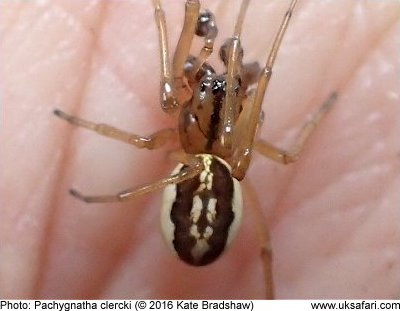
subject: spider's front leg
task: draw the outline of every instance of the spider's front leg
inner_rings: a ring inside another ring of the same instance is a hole
[[[187,0],[185,8],[185,20],[173,59],[172,66],[169,61],[168,37],[166,28],[165,15],[159,0],[155,0],[155,17],[159,32],[160,53],[161,67],[162,72],[161,79],[161,105],[163,110],[167,112],[173,112],[192,95],[192,91],[187,80],[195,81],[198,72],[202,70],[204,64],[213,51],[214,43],[218,33],[218,29],[216,24],[214,15],[209,11],[200,12],[200,4],[198,0]],[[198,56],[194,58],[189,56],[190,50],[194,36],[204,37],[204,44]],[[191,68],[187,70],[188,61]]]
[[[64,120],[73,125],[83,127],[87,129],[95,132],[100,135],[104,136],[127,143],[135,146],[138,148],[145,148],[150,150],[159,148],[165,145],[169,141],[176,139],[177,135],[176,129],[168,128],[160,130],[148,136],[143,136],[130,133],[124,131],[107,124],[97,123],[92,122],[75,116],[70,115],[60,110],[56,109],[53,112],[56,116]]]
[[[259,77],[257,87],[254,94],[253,94],[248,98],[252,98],[242,112],[238,122],[240,127],[242,128],[243,134],[240,138],[239,146],[235,149],[233,175],[239,180],[243,179],[249,166],[251,159],[253,147],[255,143],[255,139],[262,111],[262,104],[272,73],[273,66],[277,56],[278,51],[292,15],[294,9],[298,0],[292,0],[290,6],[286,12],[276,35],[274,39],[272,47],[268,55],[264,66]]]
[[[203,65],[207,60],[212,53],[214,48],[214,43],[218,33],[218,30],[213,13],[207,10],[199,15],[196,28],[196,35],[204,38],[204,44],[199,55],[195,59],[193,66],[190,71],[188,75],[190,80],[194,81],[198,72],[200,71]]]
[[[228,46],[228,56],[220,54],[221,59],[222,59],[227,67],[226,80],[226,95],[223,102],[222,121],[222,126],[219,131],[219,138],[221,145],[228,150],[233,149],[233,138],[235,123],[239,110],[238,96],[235,84],[241,84],[237,78],[241,74],[242,69],[243,50],[240,41],[240,37],[244,20],[250,0],[243,0],[241,4],[240,11],[235,26],[234,34],[232,38],[228,39],[224,45]],[[222,47],[220,52],[224,52],[224,47]]]
[[[174,56],[172,68],[170,63],[168,41],[165,13],[161,6],[160,0],[154,0],[155,16],[155,20],[157,25],[159,36],[161,70],[160,93],[160,101],[163,111],[170,113],[174,113],[190,94],[191,90],[186,81],[184,69],[185,63],[189,55],[190,48],[194,37],[200,8],[200,4],[198,0],[187,0],[185,7],[185,18],[184,23]]]

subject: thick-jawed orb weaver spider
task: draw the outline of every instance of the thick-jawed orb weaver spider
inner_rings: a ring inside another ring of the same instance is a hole
[[[292,0],[281,23],[263,67],[256,63],[243,63],[243,50],[240,39],[243,23],[250,0],[243,0],[241,6],[232,37],[228,38],[219,50],[219,55],[227,70],[219,75],[207,61],[213,51],[215,38],[218,32],[214,15],[208,10],[200,12],[200,0],[186,0],[185,20],[172,62],[170,63],[165,15],[160,0],[154,0],[155,18],[159,35],[161,70],[161,89],[160,96],[161,108],[167,113],[179,113],[179,123],[176,129],[168,128],[146,137],[128,133],[106,124],[98,124],[55,110],[56,115],[70,123],[141,148],[153,149],[161,147],[179,134],[181,148],[171,155],[180,162],[170,176],[140,187],[126,190],[114,195],[87,196],[73,189],[69,191],[74,197],[89,203],[99,203],[131,200],[143,194],[164,188],[161,222],[163,234],[171,249],[186,263],[197,266],[206,265],[217,259],[233,239],[239,226],[242,212],[242,198],[240,182],[246,175],[254,148],[265,156],[280,163],[287,164],[297,160],[308,138],[335,101],[336,93],[329,98],[303,127],[292,149],[288,151],[282,150],[262,140],[255,139],[263,120],[262,104],[277,54],[297,1]],[[267,298],[273,298],[270,240],[261,238],[261,254],[264,269]],[[189,55],[194,36],[204,37],[204,44],[198,56]]]

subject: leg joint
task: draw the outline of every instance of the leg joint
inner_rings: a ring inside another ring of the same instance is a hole
[[[272,67],[270,66],[265,66],[263,70],[263,74],[267,77],[270,77],[272,74]]]

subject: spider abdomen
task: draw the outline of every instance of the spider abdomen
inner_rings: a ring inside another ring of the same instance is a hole
[[[162,211],[162,229],[166,240],[170,247],[182,260],[191,265],[199,266],[209,264],[219,257],[236,233],[241,219],[242,209],[242,196],[239,182],[231,176],[230,168],[228,164],[218,157],[206,154],[196,155],[202,160],[204,168],[202,172],[193,178],[178,184],[172,184],[165,187]],[[171,174],[178,174],[185,166],[180,163]]]

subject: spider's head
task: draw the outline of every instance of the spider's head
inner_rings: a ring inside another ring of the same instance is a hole
[[[192,108],[197,118],[200,129],[208,136],[216,136],[219,126],[222,121],[222,115],[224,100],[226,96],[227,86],[226,75],[205,75],[200,81],[193,94],[192,103]],[[240,111],[241,102],[239,99],[239,95],[241,87],[241,82],[240,78],[234,79],[234,85],[233,90],[235,95],[234,98],[236,102],[235,105],[237,111]]]

